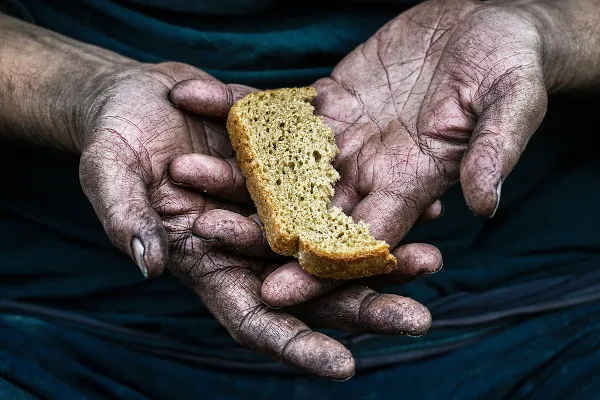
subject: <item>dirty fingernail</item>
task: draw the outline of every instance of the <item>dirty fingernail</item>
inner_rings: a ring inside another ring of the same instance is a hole
[[[353,372],[352,375],[349,376],[345,378],[339,379],[334,378],[330,378],[330,381],[334,382],[338,382],[340,383],[345,382],[351,379],[355,376],[355,372]]]
[[[503,184],[502,180],[500,180],[497,185],[496,190],[497,199],[496,201],[496,205],[494,209],[489,218],[493,218],[495,215],[499,207],[501,194],[502,182]]]
[[[430,272],[425,272],[424,274],[426,275],[430,275],[438,273],[441,271],[442,271],[444,265],[443,260],[439,267],[435,270]]]
[[[148,270],[144,260],[144,256],[145,250],[144,246],[140,239],[135,236],[132,240],[131,245],[134,258],[144,278],[148,278]]]

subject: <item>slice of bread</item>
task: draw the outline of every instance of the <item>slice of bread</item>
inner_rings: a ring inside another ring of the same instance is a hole
[[[340,176],[331,164],[338,152],[332,130],[314,113],[314,107],[309,103],[316,97],[316,90],[311,87],[272,90],[252,93],[235,103],[228,114],[227,128],[249,191],[258,211],[259,216],[265,227],[267,239],[272,249],[277,253],[296,257],[303,268],[310,273],[322,277],[340,279],[349,279],[387,273],[395,269],[396,261],[385,242],[376,240],[372,237],[366,224],[356,223],[339,209],[330,206],[330,200],[334,192],[333,186]]]

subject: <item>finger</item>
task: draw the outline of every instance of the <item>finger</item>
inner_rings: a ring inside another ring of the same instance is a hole
[[[297,310],[298,315],[314,327],[339,329],[350,332],[369,332],[383,334],[404,334],[414,336],[424,335],[429,329],[431,325],[431,314],[425,306],[409,298],[391,294],[381,294],[365,286],[353,285],[336,291],[328,295],[301,306]]]
[[[217,252],[207,251],[201,240],[190,234],[185,242],[185,247],[179,247],[174,259],[180,260],[173,268],[175,274],[185,280],[201,298],[213,315],[228,331],[235,340],[248,348],[274,356],[284,362],[314,374],[334,379],[347,379],[353,375],[355,366],[354,360],[351,354],[342,344],[327,336],[313,331],[304,323],[291,315],[270,309],[261,301],[259,294],[261,282],[255,274],[259,269],[253,261]],[[180,238],[174,238],[173,242],[183,243]]]
[[[84,192],[90,201],[109,238],[113,244],[131,257],[135,261],[144,277],[152,277],[160,275],[163,271],[168,258],[167,235],[160,218],[149,202],[148,185],[148,178],[145,173],[131,168],[126,155],[121,153],[112,146],[92,145],[82,153],[80,164],[80,181]]]
[[[383,278],[388,276],[393,277],[404,277],[408,280],[424,274],[430,274],[438,271],[441,267],[443,262],[441,253],[438,248],[430,244],[424,243],[412,243],[400,246],[393,251],[393,255],[397,258],[399,267],[391,273],[381,277]]]
[[[235,154],[231,145],[230,139],[223,121],[213,120],[198,115],[188,114],[186,120],[186,124],[190,133],[189,137],[191,142],[192,147],[196,153],[201,153],[222,159],[234,158]]]
[[[448,175],[449,165],[458,164],[458,160],[452,161],[440,153],[440,148],[431,146],[418,136],[409,132],[409,128],[399,121],[392,120],[382,133],[371,137],[355,158],[345,166],[349,171],[357,170],[354,185],[364,196],[352,210],[352,217],[357,221],[362,221],[368,224],[372,235],[377,239],[386,241],[392,248],[398,245],[407,232],[413,227],[417,220],[445,191],[458,178],[458,167],[454,175]],[[454,144],[443,144],[444,153],[453,153],[448,148],[454,148]]]
[[[256,90],[247,86],[235,84],[225,84],[219,81],[213,80],[190,79],[177,83],[171,90],[169,96],[172,103],[184,110],[204,116],[220,118],[225,118],[234,102]]]
[[[429,169],[429,172],[423,172],[421,176],[410,182],[402,182],[390,189],[378,188],[371,192],[356,205],[352,212],[352,216],[355,221],[365,222],[369,227],[370,232],[376,239],[385,241],[392,247],[397,246],[412,227],[418,222],[423,222],[439,216],[442,210],[441,203],[436,204],[435,199],[440,197],[447,188],[451,185],[451,181],[442,176],[437,176],[436,168],[422,165],[407,173],[413,175],[420,174],[419,170]],[[425,160],[424,164],[436,162],[432,160]],[[419,165],[419,160],[414,162]]]
[[[358,125],[360,126],[350,126],[336,135],[336,143],[339,147],[340,151],[335,160],[334,165],[342,177],[336,184],[334,190],[334,194],[331,201],[331,205],[339,208],[346,214],[350,215],[352,211],[365,195],[360,189],[361,185],[366,180],[361,176],[359,164],[360,155],[367,146],[368,138],[375,135],[375,131],[368,126]]]
[[[234,203],[221,201],[217,199],[208,197],[202,194],[177,185],[173,185],[169,182],[160,186],[153,191],[152,202],[154,210],[160,210],[161,219],[176,217],[185,214],[185,215],[194,216],[194,221],[198,214],[208,212],[215,209],[221,209],[230,211],[237,214],[246,215],[250,213],[250,209],[241,205]],[[190,223],[188,229],[192,227],[194,223]]]
[[[346,282],[343,281],[316,277],[304,271],[297,261],[290,261],[277,269],[266,277],[263,282],[261,290],[261,298],[268,304],[273,307],[285,307],[299,304],[327,293]]]
[[[395,249],[393,253],[402,267],[388,274],[369,278],[363,281],[370,287],[384,288],[393,285],[403,284],[411,281],[419,276],[433,274],[439,272],[443,267],[443,261],[441,253],[438,248],[432,245],[424,243],[416,243],[402,246]]]
[[[442,201],[438,199],[428,207],[418,219],[416,224],[420,224],[434,220],[442,216],[443,214],[443,206]]]
[[[323,295],[342,285],[343,281],[319,278],[307,273],[296,261],[292,261],[279,268],[266,277],[261,287],[261,296],[266,303],[275,307],[285,307],[301,303]],[[390,283],[400,280],[404,282],[423,274],[430,273],[439,269],[442,262],[441,254],[437,248],[428,244],[415,243],[401,246],[393,251],[398,261],[397,270],[390,274],[380,276],[382,280],[390,279]]]
[[[251,200],[246,188],[244,178],[240,170],[234,160],[230,159],[225,160],[223,159],[203,154],[185,154],[176,158],[170,163],[169,170],[169,174],[171,179],[175,184],[187,187],[222,199],[239,203],[249,203]]]
[[[371,233],[376,239],[385,241],[392,247],[396,246],[410,229],[413,227],[420,215],[424,213],[427,207],[425,204],[430,204],[431,200],[425,197],[421,194],[417,194],[414,190],[408,187],[403,187],[392,193],[388,191],[375,191],[366,196],[353,210],[352,215],[355,221],[361,221],[366,223],[369,227]]]
[[[228,269],[224,274],[216,273],[200,286],[202,297],[207,306],[230,333],[235,340],[249,348],[269,354],[286,362],[316,374],[336,379],[346,379],[354,373],[354,360],[349,351],[338,342],[322,334],[313,331],[304,323],[291,315],[270,309],[262,303],[256,295],[261,283],[250,271],[243,269]],[[223,288],[223,281],[236,283]]]
[[[350,185],[348,185],[341,181],[336,186],[333,199],[332,200],[332,205],[341,209],[345,213],[351,213],[353,208],[360,202],[361,197],[357,190]],[[443,214],[443,203],[438,199],[431,204],[420,216],[415,223],[420,224],[434,220],[442,216]]]
[[[530,138],[541,123],[547,109],[547,93],[542,81],[537,77],[515,77],[508,74],[495,81],[485,94],[475,105],[475,110],[479,115],[470,144],[461,162],[460,171],[461,186],[468,206],[478,215],[493,217],[499,205],[502,184],[517,163]]]
[[[276,263],[269,263],[271,264],[266,264],[265,266],[258,276],[261,282],[264,281],[265,278],[279,267],[280,266]],[[278,307],[274,307],[270,306],[272,308],[276,308]]]
[[[267,241],[263,230],[256,219],[248,217],[226,210],[211,210],[200,215],[194,223],[192,230],[195,235],[208,241],[214,246],[234,252],[238,254],[254,257],[264,257],[275,258],[279,256],[271,251]]]
[[[334,194],[331,201],[331,206],[340,208],[345,214],[350,214],[355,206],[361,201],[362,197],[355,185],[350,182],[346,182],[349,176],[344,173],[346,172],[341,170],[342,180],[338,181],[334,189]]]

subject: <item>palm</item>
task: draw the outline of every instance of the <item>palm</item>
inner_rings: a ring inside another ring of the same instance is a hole
[[[317,102],[318,111],[334,129],[341,152],[336,163],[343,176],[337,191],[336,202],[356,217],[368,221],[377,235],[395,244],[410,228],[423,210],[450,187],[458,178],[462,158],[473,132],[486,105],[491,106],[500,97],[513,95],[515,90],[538,94],[539,90],[531,86],[538,83],[541,73],[538,62],[536,37],[529,22],[518,15],[473,2],[461,1],[431,1],[414,8],[392,20],[340,62],[330,77],[316,82],[320,95]],[[524,144],[528,138],[516,138],[515,146]],[[480,168],[485,169],[491,160],[481,160]],[[385,221],[395,214],[394,227]],[[489,176],[493,181],[506,177]]]

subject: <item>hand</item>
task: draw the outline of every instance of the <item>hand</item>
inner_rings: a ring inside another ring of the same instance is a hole
[[[358,220],[368,223],[374,236],[396,246],[425,210],[460,178],[467,205],[477,214],[491,217],[495,214],[500,198],[501,186],[517,162],[529,139],[541,122],[546,109],[548,75],[543,52],[545,44],[538,19],[524,8],[507,3],[500,5],[464,0],[436,0],[423,3],[392,20],[340,62],[330,76],[314,83],[319,93],[316,103],[317,111],[335,131],[340,153],[335,165],[342,177],[336,188],[333,203]],[[263,292],[271,295],[268,301],[277,304],[292,298],[297,301],[318,295],[331,288],[331,284],[316,279],[295,267],[276,271],[265,280]],[[307,285],[315,289],[301,299],[293,295]],[[279,288],[287,287],[284,294]]]
[[[209,163],[212,155],[220,156],[211,165],[210,172],[223,177],[221,191],[229,188],[225,181],[230,166],[231,148],[226,138],[222,119],[237,94],[247,93],[250,89],[239,85],[225,85],[204,72],[185,64],[173,63],[146,65],[136,63],[117,68],[109,74],[103,75],[93,95],[85,96],[91,100],[86,113],[87,119],[80,124],[83,134],[75,140],[81,150],[80,179],[83,190],[92,204],[111,241],[120,249],[131,256],[146,277],[160,275],[168,261],[169,240],[164,224],[174,217],[186,214],[191,222],[202,212],[215,207],[239,210],[235,203],[238,193],[230,192],[233,202],[215,203],[198,194],[181,187],[169,179],[168,168],[171,161],[179,155],[193,153],[204,154]],[[203,91],[211,100],[203,110],[203,117],[186,116],[168,100],[169,91],[177,81],[192,78],[201,80]],[[247,195],[242,190],[241,197]]]
[[[492,216],[497,208],[501,184],[516,163],[529,138],[542,120],[546,109],[547,93],[542,62],[542,39],[532,17],[517,7],[495,6],[473,1],[428,1],[406,12],[384,26],[370,39],[346,57],[334,70],[331,76],[316,83],[319,90],[318,109],[337,133],[343,156],[336,162],[344,177],[334,201],[357,219],[370,223],[376,236],[396,244],[414,223],[420,213],[460,177],[467,203],[477,214]]]
[[[269,268],[269,259],[232,255],[216,241],[203,238],[201,232],[232,215],[248,215],[248,195],[232,159],[233,153],[225,132],[223,119],[233,101],[251,89],[237,85],[225,85],[195,68],[183,64],[168,63],[129,67],[107,77],[90,110],[87,134],[81,138],[82,154],[80,169],[82,187],[93,205],[110,238],[119,248],[128,253],[149,276],[159,275],[165,266],[200,296],[209,309],[237,341],[253,349],[270,354],[288,363],[316,374],[336,379],[346,379],[354,373],[354,361],[350,352],[340,343],[322,334],[312,331],[300,319],[285,312],[269,309],[260,299],[261,279]],[[327,296],[294,312],[296,316],[309,318],[313,326],[396,333],[418,333],[429,326],[430,316],[427,309],[414,301],[398,296],[377,296],[369,288],[356,286]],[[169,92],[176,82],[193,78],[206,101],[200,109],[201,117],[183,113],[169,101]],[[234,226],[225,235],[235,247],[252,249],[252,231]],[[191,165],[202,165],[204,181],[196,182],[201,191],[192,191],[185,184],[194,175]],[[200,192],[210,191],[215,197],[208,197]]]
[[[344,380],[354,376],[355,362],[351,352],[337,341],[310,328],[330,328],[353,332],[418,335],[424,333],[431,325],[431,316],[426,308],[413,300],[395,295],[380,294],[363,285],[349,286],[306,303],[300,307],[284,309],[274,309],[266,305],[261,298],[260,293],[263,278],[278,265],[272,255],[257,253],[264,236],[256,221],[231,211],[214,209],[201,215],[194,223],[190,234],[184,218],[179,221],[175,220],[167,224],[174,245],[172,271],[194,289],[214,315],[235,340],[249,348],[266,353],[284,362],[300,368],[310,373],[337,380]],[[232,254],[224,243],[236,243],[237,248],[251,255]],[[222,233],[220,237],[206,237],[205,233],[215,228]]]

